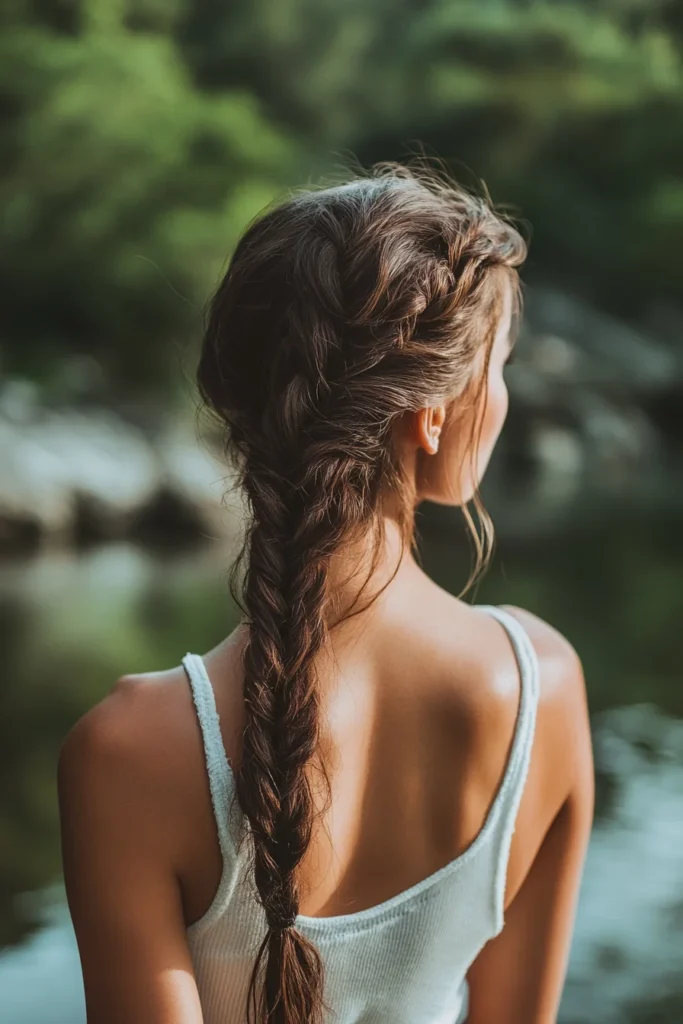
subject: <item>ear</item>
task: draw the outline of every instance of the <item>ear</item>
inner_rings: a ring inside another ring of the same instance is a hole
[[[416,439],[418,446],[429,454],[434,454],[438,451],[440,435],[446,418],[446,410],[444,405],[421,408],[415,416]]]

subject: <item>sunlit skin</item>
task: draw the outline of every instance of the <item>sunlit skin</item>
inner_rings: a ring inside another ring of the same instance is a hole
[[[387,500],[385,548],[371,588],[378,590],[397,571],[377,601],[366,611],[336,627],[316,664],[321,696],[321,753],[329,776],[331,801],[321,814],[301,870],[301,913],[312,917],[348,914],[379,904],[432,874],[464,851],[478,834],[503,774],[518,707],[519,677],[510,643],[499,623],[438,587],[402,547]],[[89,1024],[200,1024],[202,1015],[185,934],[186,927],[205,913],[216,891],[222,868],[204,765],[202,743],[184,670],[177,668],[119,678],[110,695],[77,723],[63,746],[59,774],[65,878],[83,966]],[[593,809],[593,773],[584,681],[577,653],[554,629],[527,611],[510,609],[527,628],[540,658],[542,691],[529,773],[513,837],[506,884],[506,924],[501,934],[485,946],[470,970],[470,1024],[552,1024],[556,1021]],[[462,451],[467,426],[442,403],[405,415],[395,438],[418,505],[424,498],[454,506],[470,499],[488,463],[508,410],[503,368],[510,352],[511,295],[506,293],[491,349],[478,448]],[[239,659],[245,631],[240,627],[203,656],[215,691],[227,756],[239,764],[243,715]],[[371,550],[362,540],[335,556],[330,572],[337,608],[352,602]],[[320,809],[326,795],[317,787]]]
[[[508,411],[508,392],[503,371],[511,352],[512,293],[509,287],[504,292],[501,313],[491,348],[486,386],[481,396],[480,422],[473,423],[478,428],[476,449],[472,452],[468,446],[470,439],[471,418],[458,415],[459,403],[456,399],[449,409],[445,403],[424,409],[410,417],[408,424],[408,441],[403,459],[410,459],[414,447],[415,469],[419,500],[427,499],[442,504],[461,505],[470,501],[485,472]],[[469,398],[467,406],[474,400]]]

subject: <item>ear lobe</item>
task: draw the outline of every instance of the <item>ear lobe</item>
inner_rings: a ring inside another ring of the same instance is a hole
[[[432,441],[432,453],[435,454],[438,450],[440,437],[446,418],[446,410],[444,405],[439,405],[431,409],[431,425],[430,434]]]
[[[431,454],[436,454],[437,450],[438,451],[441,428],[434,425],[431,430],[429,435],[430,443],[430,450]]]
[[[417,421],[419,445],[429,454],[436,454],[439,446],[439,440],[445,418],[445,410],[443,406],[424,407],[419,413]]]

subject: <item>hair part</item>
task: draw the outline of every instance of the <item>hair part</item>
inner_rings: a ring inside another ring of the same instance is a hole
[[[486,374],[503,277],[515,283],[526,248],[518,232],[487,202],[426,168],[384,162],[342,184],[295,193],[252,223],[240,240],[211,304],[198,371],[200,395],[226,426],[226,450],[237,470],[250,513],[245,540],[231,577],[231,590],[249,625],[243,656],[245,719],[241,759],[236,771],[237,799],[249,826],[256,893],[265,913],[266,933],[255,960],[249,988],[248,1019],[256,1024],[320,1024],[325,1009],[323,963],[315,946],[295,927],[300,901],[298,869],[311,843],[315,817],[315,779],[328,788],[319,748],[319,704],[314,663],[331,630],[330,559],[343,545],[370,532],[373,539],[372,572],[380,556],[384,526],[382,503],[387,493],[397,495],[403,545],[415,543],[415,495],[402,473],[391,438],[398,417],[439,401],[458,403],[482,391],[481,353]],[[486,551],[475,530],[479,568]],[[369,575],[344,618],[348,618],[370,579]],[[246,566],[241,586],[236,581],[240,566]],[[476,418],[473,439],[483,420]]]

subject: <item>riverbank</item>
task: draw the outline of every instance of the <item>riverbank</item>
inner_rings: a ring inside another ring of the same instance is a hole
[[[683,506],[683,332],[671,327],[648,333],[610,319],[579,300],[547,289],[533,289],[526,293],[524,319],[515,360],[507,372],[511,399],[509,419],[485,481],[484,495],[501,532],[523,537],[558,529],[588,509],[615,502],[636,507]],[[57,403],[31,382],[15,379],[0,384],[0,554],[56,545],[77,546],[95,541],[131,539],[148,545],[230,537],[241,529],[242,505],[234,487],[234,474],[221,454],[221,433],[199,414],[189,386],[182,401],[163,409],[152,405],[126,409],[105,403],[101,388],[95,393],[82,386],[70,396],[64,388]],[[437,525],[446,511],[430,508],[426,513]]]

